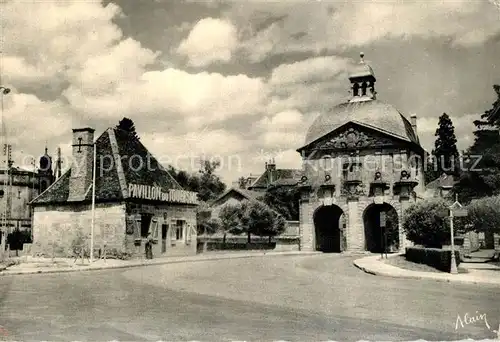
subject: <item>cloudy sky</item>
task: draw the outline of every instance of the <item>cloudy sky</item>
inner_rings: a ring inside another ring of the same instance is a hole
[[[221,159],[221,174],[228,183],[242,175],[261,172],[267,159],[274,156],[278,167],[300,167],[300,155],[294,151],[302,145],[308,126],[321,111],[347,99],[349,88],[346,71],[352,63],[357,63],[360,50],[376,72],[378,98],[393,105],[408,117],[414,113],[418,115],[418,129],[424,148],[431,150],[438,116],[446,111],[454,121],[460,148],[466,148],[472,141],[473,120],[494,102],[493,84],[500,82],[500,6],[493,0],[345,1],[196,1],[183,0],[45,1],[13,0],[0,3],[2,32],[1,83],[13,89],[4,99],[6,125],[16,164],[25,166],[28,157],[41,155],[45,142],[52,154],[59,145],[65,157],[70,153],[71,128],[90,126],[99,134],[125,116],[133,120],[143,143],[164,162],[193,171],[200,157]]]

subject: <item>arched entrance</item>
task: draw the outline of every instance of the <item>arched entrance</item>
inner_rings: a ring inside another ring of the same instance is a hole
[[[314,220],[315,232],[316,250],[328,253],[340,253],[345,247],[344,235],[343,233],[345,225],[345,221],[342,209],[334,204],[329,206],[321,206],[315,211],[313,219]]]
[[[371,204],[366,208],[363,216],[365,236],[365,249],[373,253],[380,253],[384,252],[384,246],[387,246],[386,251],[397,250],[399,249],[399,236],[398,217],[397,212],[394,207],[387,203],[381,204]],[[385,229],[382,225],[381,218],[384,222],[383,216],[385,215]]]

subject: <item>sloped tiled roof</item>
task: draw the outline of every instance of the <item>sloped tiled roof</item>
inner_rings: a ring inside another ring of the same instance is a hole
[[[300,179],[302,171],[295,169],[276,169],[275,171],[266,170],[248,189],[263,188],[267,188],[269,184],[269,173],[273,172],[272,177],[275,180],[270,184],[278,185],[277,181],[278,182],[286,183],[286,184],[295,182],[296,181],[298,182]]]
[[[446,188],[450,188],[454,186],[458,181],[454,176],[450,175],[443,174],[443,175],[436,179],[430,182],[426,185],[426,189],[428,190],[433,189]]]
[[[212,206],[215,205],[232,193],[236,193],[237,194],[243,198],[249,200],[258,200],[258,198],[263,196],[265,194],[262,192],[249,190],[247,189],[234,188],[234,187],[227,190],[211,203]]]
[[[127,192],[127,184],[132,183],[160,187],[165,191],[171,189],[183,189],[174,179],[149,152],[139,140],[132,137],[128,132],[115,128],[108,128],[96,141],[97,154],[96,173],[96,201],[104,201],[123,200]],[[54,182],[50,187],[31,202],[32,204],[63,203],[67,201],[69,194],[69,182],[71,175],[71,168]],[[91,201],[92,191],[88,191],[85,201]],[[117,156],[112,146],[115,142],[118,152]],[[121,182],[119,175],[123,175],[125,183]],[[118,158],[121,161],[119,165],[115,162]],[[142,160],[143,167],[139,167]]]

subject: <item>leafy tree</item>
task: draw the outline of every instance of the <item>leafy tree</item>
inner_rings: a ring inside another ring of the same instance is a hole
[[[227,233],[236,233],[240,232],[240,212],[242,209],[240,205],[233,205],[227,204],[222,207],[219,213],[220,227],[220,231],[223,232],[223,243],[226,244],[226,237]]]
[[[300,191],[298,187],[270,187],[265,193],[261,200],[284,217],[287,220],[291,220],[295,221],[299,220],[299,209]]]
[[[466,221],[470,225],[468,230],[473,230],[481,232],[491,232],[500,233],[500,196],[491,196],[478,199],[472,200],[470,204],[467,206],[468,214]]]
[[[284,232],[286,228],[286,221],[284,217],[278,213],[272,212],[273,220],[273,224],[270,226],[266,227],[265,226],[263,230],[259,232],[261,237],[262,236],[268,236],[269,238],[269,243],[271,243],[272,236],[273,237],[278,236]]]
[[[126,117],[123,118],[123,119],[119,121],[118,125],[116,127],[119,129],[121,129],[130,133],[132,137],[138,140],[139,140],[139,138],[137,134],[134,122],[130,119]]]
[[[248,238],[248,243],[251,243],[250,238],[252,234],[259,236],[270,236],[275,235],[278,229],[284,229],[284,223],[283,227],[277,222],[278,216],[270,207],[263,203],[259,201],[251,201],[246,205],[244,213],[245,219],[245,226]]]
[[[387,243],[387,247],[393,246],[392,247],[397,250],[399,249],[399,234],[398,215],[396,209],[386,210],[386,221]]]
[[[219,219],[215,218],[211,218],[204,222],[203,222],[201,226],[204,234],[211,235],[221,230],[221,223]]]
[[[209,235],[213,234],[219,230],[218,224],[220,224],[216,218],[211,218],[211,212],[205,202],[200,202],[200,205],[198,206],[196,215],[197,221],[197,231],[198,235],[208,234]]]
[[[245,201],[240,202],[239,206],[238,217],[239,224],[237,228],[238,230],[234,233],[238,234],[245,233],[247,234],[247,242],[251,244],[251,237],[252,231],[250,223],[250,217],[249,213],[250,213],[252,207],[252,203],[247,200],[243,200]]]
[[[205,160],[203,165],[203,169],[199,171],[201,175],[200,180],[200,188],[198,192],[201,200],[207,201],[215,199],[226,190],[226,185],[221,181],[220,177],[215,174],[216,169],[220,166],[220,161],[211,161]]]
[[[450,240],[450,224],[448,216],[448,209],[451,203],[439,198],[437,199],[427,200],[419,202],[411,206],[406,210],[404,219],[403,228],[406,233],[408,239],[416,244],[423,245],[426,247],[439,248],[444,244]],[[462,226],[458,220],[453,228],[458,232]]]
[[[436,178],[443,173],[452,174],[458,174],[459,166],[458,160],[459,156],[458,150],[456,145],[457,141],[454,130],[454,127],[451,119],[445,112],[439,117],[438,127],[435,133],[436,138],[435,147],[432,153],[437,163],[437,171]]]
[[[203,169],[197,173],[191,174],[185,171],[176,169],[172,166],[168,166],[167,170],[178,183],[185,189],[190,191],[197,192],[201,201],[209,202],[215,199],[225,191],[226,185],[221,180],[219,176],[214,173],[219,166],[220,162],[205,161],[203,165]]]
[[[459,195],[466,203],[475,198],[500,194],[500,136],[498,132],[498,127],[500,127],[500,86],[495,84],[494,88],[497,98],[493,104],[491,109],[486,111],[481,115],[479,120],[475,120],[474,123],[477,129],[474,133],[475,139],[473,145],[469,148],[467,152],[471,157],[471,161],[465,164],[466,172],[463,172],[458,183],[454,187],[453,192]]]

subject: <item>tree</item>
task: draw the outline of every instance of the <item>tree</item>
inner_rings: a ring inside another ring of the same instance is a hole
[[[220,227],[220,231],[223,232],[223,244],[227,243],[226,242],[226,237],[227,233],[234,232],[241,232],[239,227],[240,223],[240,216],[239,214],[242,209],[240,205],[235,205],[227,204],[222,207],[219,213]]]
[[[126,117],[123,118],[123,119],[119,121],[119,123],[116,127],[116,128],[121,129],[130,133],[132,137],[138,140],[139,140],[139,138],[136,131],[134,122],[130,119]]]
[[[448,209],[451,204],[443,199],[439,198],[438,199],[426,200],[415,204],[411,206],[406,210],[404,219],[403,228],[407,235],[408,239],[416,244],[423,245],[426,247],[439,248],[444,244],[450,240],[450,225],[448,215]],[[463,226],[458,220],[453,229],[458,232]]]
[[[435,147],[432,153],[437,163],[437,171],[436,178],[443,173],[452,174],[458,174],[459,166],[459,153],[456,145],[457,141],[454,130],[454,127],[451,119],[445,112],[439,117],[438,127],[435,133],[436,138]]]
[[[279,228],[279,226],[275,226],[278,215],[270,207],[263,203],[259,201],[251,201],[246,205],[244,213],[245,217],[244,221],[247,234],[248,238],[248,243],[250,243],[251,234],[259,236],[269,236],[274,235],[275,228]]]
[[[493,85],[497,98],[490,109],[484,112],[479,119],[474,121],[476,127],[475,136],[475,140],[472,146],[467,150],[467,154],[470,155],[470,162],[465,165],[466,171],[462,173],[460,178],[453,190],[454,194],[458,194],[463,200],[466,203],[475,198],[500,194],[500,136],[498,132],[498,127],[500,127],[500,85]]]
[[[221,223],[219,219],[215,218],[211,218],[202,224],[204,234],[211,235],[221,230]]]
[[[204,160],[203,167],[200,171],[201,176],[200,181],[199,197],[203,200],[208,201],[216,199],[219,195],[225,191],[226,185],[221,181],[220,177],[215,174],[215,172],[220,165],[220,161],[212,161]]]
[[[468,230],[472,230],[480,232],[491,232],[500,233],[500,196],[491,196],[478,199],[472,200],[470,204],[467,206],[468,214],[466,221],[469,225]]]
[[[269,244],[271,242],[272,237],[278,236],[284,232],[286,228],[286,222],[285,218],[281,215],[277,213],[273,212],[273,224],[270,226],[264,228],[260,233],[261,236],[268,236],[269,240]]]
[[[287,220],[291,220],[295,221],[299,220],[299,209],[300,191],[298,187],[270,187],[265,193],[261,200],[284,217]]]
[[[197,192],[201,201],[209,202],[215,199],[225,191],[226,185],[221,180],[219,176],[215,174],[216,169],[220,166],[220,162],[205,161],[202,170],[195,174],[191,174],[185,171],[175,169],[173,166],[168,166],[167,170],[178,183],[186,190]]]

